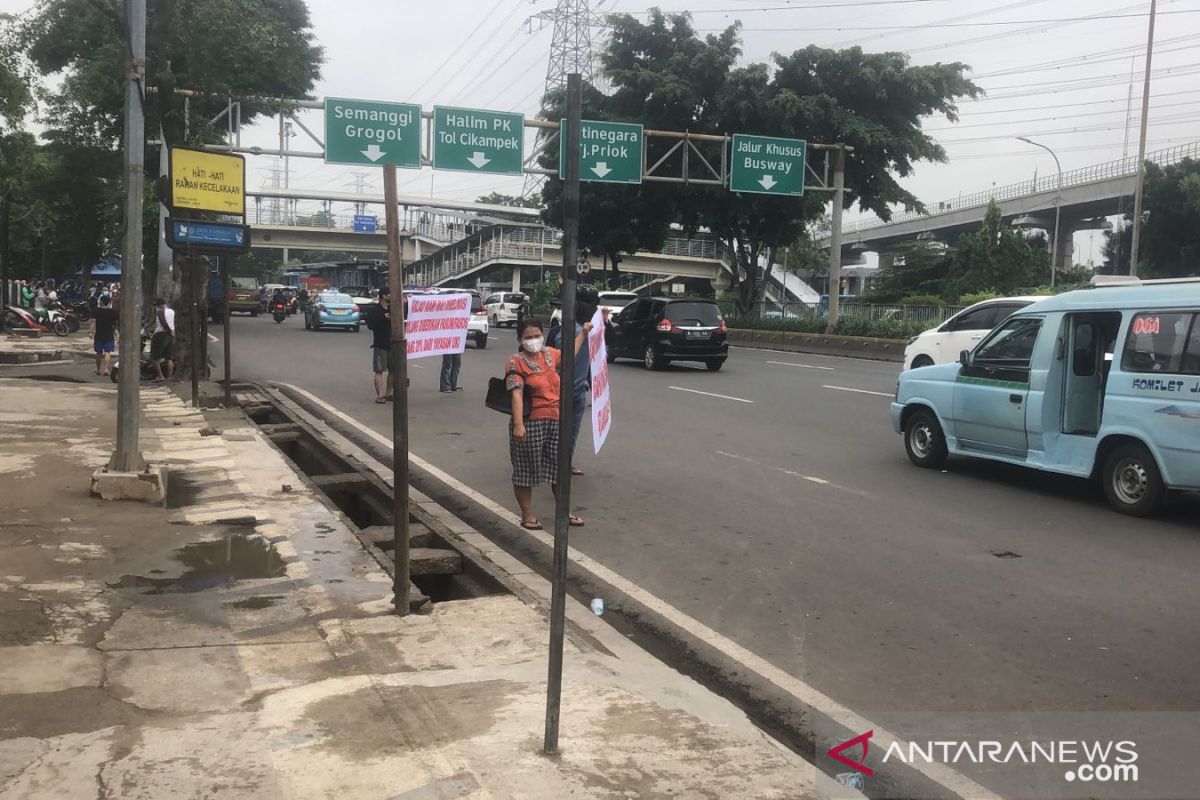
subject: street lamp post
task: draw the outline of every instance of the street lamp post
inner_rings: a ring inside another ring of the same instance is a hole
[[[1060,162],[1055,153],[1047,146],[1025,137],[1016,137],[1021,141],[1046,150],[1054,159],[1058,173],[1057,188],[1055,199],[1055,214],[1054,227],[1050,234],[1051,280],[1051,287],[1054,288],[1057,269],[1057,241],[1059,232],[1062,183],[1062,171]]]

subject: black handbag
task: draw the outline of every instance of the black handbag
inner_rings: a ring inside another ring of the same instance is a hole
[[[492,410],[511,416],[512,412],[511,395],[506,386],[506,382],[504,378],[491,377],[489,381],[488,388],[485,398],[485,406]],[[532,394],[529,385],[525,384],[523,388],[523,418],[527,420],[531,414]]]

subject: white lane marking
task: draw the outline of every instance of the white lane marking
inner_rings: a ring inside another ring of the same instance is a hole
[[[775,471],[816,484],[862,496],[867,496],[867,492],[850,488],[816,476],[808,475],[781,467],[770,467]],[[716,450],[716,454],[729,458],[751,464],[760,464],[755,459],[720,450]]]
[[[755,403],[755,401],[719,394],[712,393],[681,387],[673,386],[669,386],[670,389],[702,395],[715,398],[728,400],[751,404]]]
[[[220,341],[216,336],[210,333],[209,332],[208,337],[209,341],[216,343]]]
[[[874,359],[861,359],[844,356],[838,356],[796,351],[787,351],[765,348],[751,347],[735,345],[730,345],[730,349],[737,349],[765,353],[771,353],[791,356],[802,355],[807,358],[837,359],[860,362],[865,361],[871,362],[872,361],[878,361]]]
[[[768,361],[764,363],[775,365],[801,368],[823,370],[832,371],[836,368],[831,367],[817,366],[812,365],[788,362]]]
[[[757,463],[754,459],[747,457],[734,454],[719,450],[716,453],[723,456],[748,463]]]
[[[573,562],[744,666],[817,711],[828,715],[854,730],[873,729],[875,742],[886,751],[893,742],[907,753],[907,742],[834,700],[814,687],[795,677],[655,596],[574,548],[568,547],[568,557]],[[545,531],[530,531],[522,528],[515,513],[409,451],[410,461],[450,487],[488,510],[522,534],[553,546],[553,536]],[[936,763],[925,763],[918,760],[908,766],[958,795],[976,800],[1003,800],[998,795],[946,766]],[[291,384],[276,381],[275,385],[285,387],[303,396],[385,446],[393,447],[393,442],[312,394]]]
[[[823,388],[834,390],[872,395],[890,398],[894,397],[893,393],[878,392],[846,387],[827,385],[823,385]]]

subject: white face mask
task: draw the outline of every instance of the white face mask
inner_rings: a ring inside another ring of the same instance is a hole
[[[544,345],[544,337],[538,337],[533,339],[523,340],[522,344],[525,350],[532,354],[536,354],[540,352]]]

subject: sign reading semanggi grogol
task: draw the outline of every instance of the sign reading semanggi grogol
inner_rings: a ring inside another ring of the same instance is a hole
[[[241,155],[216,153],[173,146],[170,151],[169,165],[170,207],[245,216],[245,160]]]

